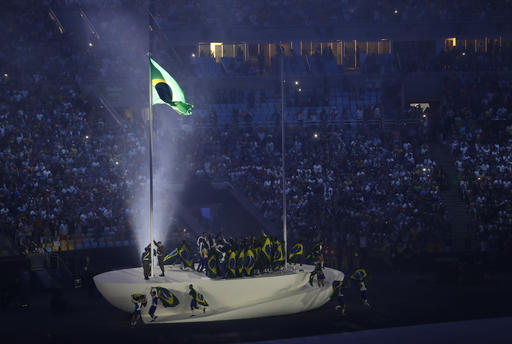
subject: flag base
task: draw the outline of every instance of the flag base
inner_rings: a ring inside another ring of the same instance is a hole
[[[335,280],[341,280],[345,276],[342,272],[328,268],[324,268],[325,280],[325,286],[319,287],[316,282],[311,286],[309,282],[309,276],[314,267],[310,265],[303,265],[299,271],[294,270],[270,273],[257,276],[231,279],[211,279],[200,273],[190,270],[182,270],[177,266],[166,266],[165,276],[144,280],[142,268],[123,269],[100,274],[94,277],[94,281],[99,291],[113,306],[127,312],[132,312],[134,307],[130,296],[135,293],[146,294],[149,301],[150,287],[161,287],[169,289],[178,299],[180,303],[177,307],[165,307],[159,303],[155,314],[159,318],[153,322],[145,309],[142,318],[145,323],[167,323],[213,321],[231,320],[290,314],[311,310],[320,307],[329,301],[332,290],[331,284]],[[203,312],[203,307],[193,313],[190,309],[190,302],[191,298],[188,294],[190,283],[199,292],[203,294],[209,306]]]

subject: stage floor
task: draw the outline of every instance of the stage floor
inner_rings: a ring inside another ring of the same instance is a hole
[[[167,266],[163,277],[157,276],[145,281],[141,268],[126,269],[107,272],[94,277],[95,284],[102,295],[114,306],[126,312],[132,312],[134,307],[130,295],[137,293],[146,295],[148,299],[152,287],[162,287],[171,291],[181,303],[175,307],[164,307],[160,305],[157,309],[158,322],[180,322],[215,321],[251,318],[296,313],[306,311],[320,307],[328,301],[332,292],[331,284],[335,280],[343,280],[343,272],[328,268],[324,268],[324,273],[326,277],[325,286],[319,287],[316,282],[310,286],[309,279],[310,273],[315,268],[309,264],[301,267],[297,266],[286,271],[278,271],[255,276],[229,279],[209,279],[205,274],[190,270],[183,270],[178,266]],[[209,305],[204,312],[192,312],[189,305],[191,298],[188,294],[190,283],[200,293],[204,296]],[[150,322],[147,310],[142,313],[144,322]]]

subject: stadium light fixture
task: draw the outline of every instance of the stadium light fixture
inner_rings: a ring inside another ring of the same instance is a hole
[[[92,47],[94,45],[92,44],[94,43],[90,42],[88,43],[89,47]]]
[[[395,16],[397,13],[398,15],[398,10],[396,8],[394,11]]]
[[[313,135],[314,139],[318,139],[319,136],[318,133],[315,132]]]
[[[196,56],[195,53],[192,53],[191,56],[193,58],[197,57]]]
[[[87,135],[84,137],[87,139],[89,139],[89,136]]]
[[[4,77],[7,78],[8,76],[8,74],[6,73],[4,73]]]
[[[116,160],[115,165],[119,165],[119,161],[117,161]]]
[[[299,87],[298,92],[302,92],[302,89],[300,88]]]
[[[299,85],[299,81],[295,81],[295,85]]]

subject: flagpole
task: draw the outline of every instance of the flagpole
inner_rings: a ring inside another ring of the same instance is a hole
[[[153,209],[153,163],[152,159],[153,151],[153,141],[152,137],[153,129],[153,120],[152,105],[153,101],[152,96],[152,90],[151,67],[151,60],[149,60],[149,109],[148,113],[149,119],[149,156],[150,194],[150,241],[151,249],[150,253],[151,259],[151,277],[154,277],[154,232]]]
[[[282,173],[282,190],[283,212],[283,232],[284,246],[284,250],[285,270],[287,267],[287,213],[286,190],[285,162],[285,116],[284,109],[285,107],[284,100],[284,50],[281,46],[281,51],[281,115],[282,137]]]

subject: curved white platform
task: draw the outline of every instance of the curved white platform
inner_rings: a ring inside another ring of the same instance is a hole
[[[95,284],[102,295],[114,306],[126,312],[132,312],[134,307],[130,296],[135,293],[142,293],[147,295],[149,300],[150,288],[158,286],[171,290],[181,303],[177,307],[165,308],[159,303],[156,313],[158,323],[165,323],[243,319],[268,316],[290,314],[314,309],[322,306],[328,301],[332,291],[332,281],[343,279],[343,272],[325,267],[324,272],[326,278],[324,288],[317,287],[316,278],[312,287],[309,283],[309,274],[315,268],[310,265],[302,265],[303,271],[296,271],[278,272],[251,277],[231,279],[210,279],[203,274],[192,271],[183,271],[175,266],[166,266],[166,276],[143,280],[142,268],[136,268],[113,271],[101,274],[94,277]],[[204,313],[195,310],[195,316],[191,317],[189,289],[189,284],[193,284],[195,289],[203,294],[209,305]],[[143,322],[149,322],[148,305],[143,312]]]

